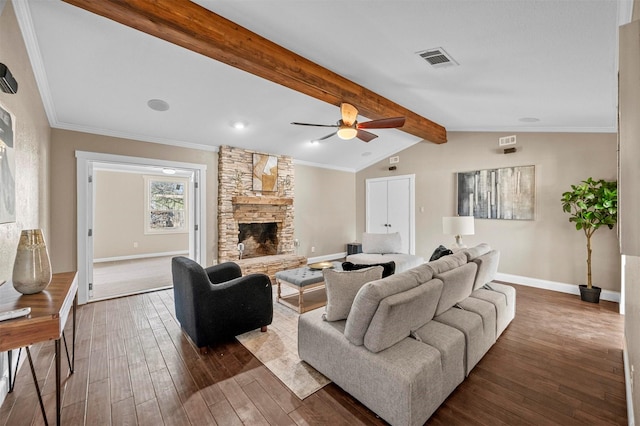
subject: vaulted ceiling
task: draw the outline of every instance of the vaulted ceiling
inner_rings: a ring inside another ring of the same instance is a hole
[[[198,0],[193,2],[251,31],[268,40],[250,53],[268,65],[272,54],[269,41],[300,57],[301,68],[311,61],[322,71],[317,76],[344,81],[366,88],[359,100],[353,93],[314,88],[321,96],[306,94],[239,69],[148,34],[58,0],[13,2],[52,127],[212,150],[223,144],[276,154],[289,155],[302,162],[354,171],[431,137],[425,133],[387,129],[372,131],[380,136],[367,144],[357,139],[346,141],[333,137],[315,145],[309,142],[328,133],[327,129],[290,125],[290,121],[333,124],[340,118],[336,100],[341,94],[365,113],[359,120],[375,119],[391,105],[406,111],[410,121],[429,123],[449,131],[498,131],[506,134],[531,131],[585,132],[616,132],[617,25],[630,20],[630,1],[502,0],[407,0],[398,2],[349,0]],[[458,65],[434,68],[416,53],[434,48],[443,48]],[[243,42],[224,33],[217,36],[232,57],[231,44],[242,50]],[[219,23],[207,35],[202,28],[190,35],[198,44],[222,29]],[[150,99],[164,100],[170,108],[159,113],[146,105]],[[151,31],[169,31],[157,17],[149,22]],[[114,4],[143,5],[149,2],[109,0]],[[237,120],[248,125],[241,131],[232,127]],[[283,65],[274,62],[273,71],[282,74]]]

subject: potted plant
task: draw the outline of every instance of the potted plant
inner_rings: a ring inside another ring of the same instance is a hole
[[[571,185],[571,191],[564,192],[561,199],[563,210],[571,215],[569,221],[575,223],[576,230],[584,232],[587,240],[587,285],[579,285],[582,300],[595,303],[599,302],[601,288],[592,285],[592,257],[591,238],[594,232],[602,226],[612,229],[617,221],[617,181],[594,180],[590,177],[577,185]]]

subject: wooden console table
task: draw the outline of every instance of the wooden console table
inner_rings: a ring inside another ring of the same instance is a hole
[[[7,311],[21,308],[30,307],[31,311],[30,315],[0,322],[0,353],[25,347],[27,352],[45,424],[48,424],[32,362],[29,346],[33,344],[53,340],[55,344],[56,406],[56,424],[60,426],[61,398],[61,353],[61,339],[64,339],[64,328],[70,313],[73,317],[73,328],[72,355],[67,354],[71,375],[74,371],[77,299],[78,284],[75,272],[53,274],[52,280],[48,287],[42,292],[30,295],[24,295],[16,291],[10,280],[0,286],[0,311]],[[11,375],[11,364],[9,370]]]

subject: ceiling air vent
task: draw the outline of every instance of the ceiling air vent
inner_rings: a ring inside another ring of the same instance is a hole
[[[428,50],[417,52],[417,54],[435,68],[439,68],[459,65],[443,48],[439,47],[439,48],[428,49]]]

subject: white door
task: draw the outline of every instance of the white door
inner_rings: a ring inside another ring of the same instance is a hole
[[[402,252],[414,254],[415,250],[415,210],[414,205],[415,175],[405,175],[396,177],[366,179],[366,232],[377,233],[383,233],[396,232],[400,233],[402,244]]]
[[[410,248],[413,237],[410,227],[411,218],[410,187],[410,179],[395,179],[388,181],[387,196],[387,209],[388,223],[387,232],[397,232],[401,235],[402,249],[402,253],[412,253]]]
[[[366,228],[369,233],[388,233],[388,214],[387,209],[388,205],[387,196],[387,182],[376,180],[377,181],[367,180],[367,206],[366,210],[368,219]]]

